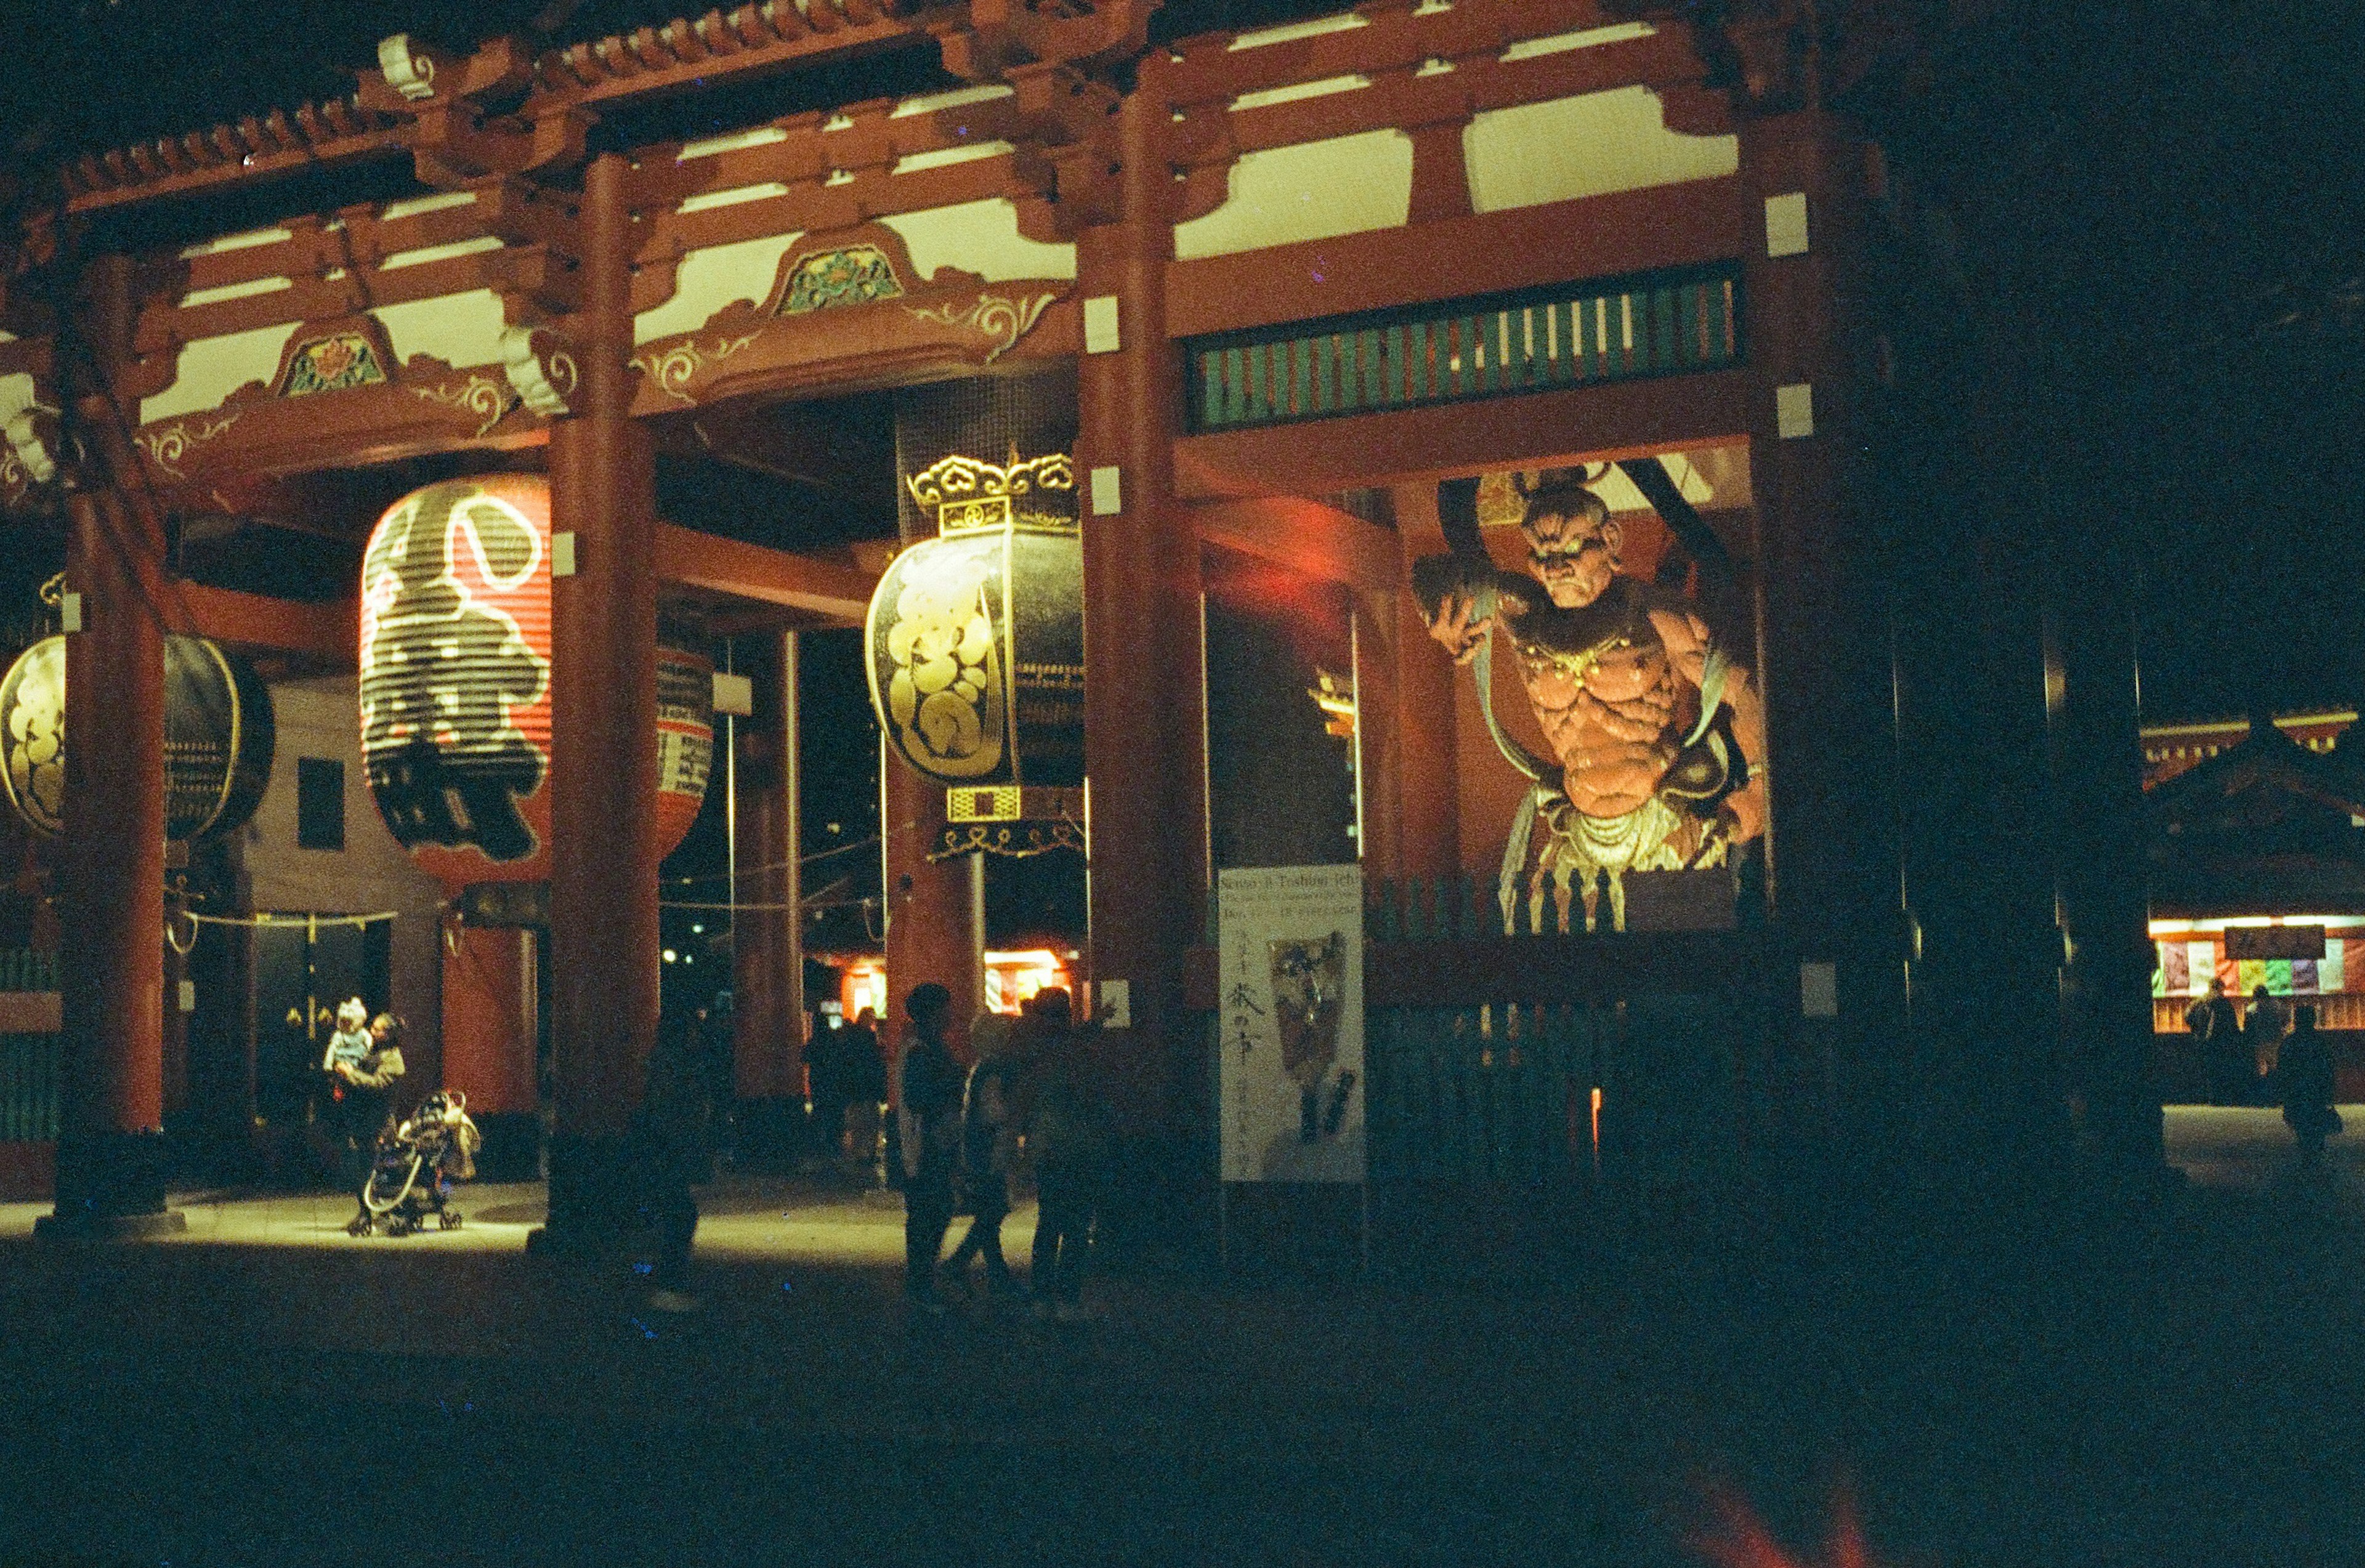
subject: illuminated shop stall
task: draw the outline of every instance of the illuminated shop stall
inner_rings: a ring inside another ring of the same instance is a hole
[[[2365,774],[2352,752],[2353,711],[2277,717],[2273,722],[2165,726],[2144,731],[2148,785],[2154,1014],[2166,1093],[2171,1098],[2197,1097],[2202,1075],[2184,1014],[2215,980],[2245,1005],[2260,987],[2286,1006],[2312,1004],[2333,1042],[2344,1098],[2365,1092]]]
[[[249,870],[405,860],[441,944],[420,1053],[485,1115],[549,1118],[550,1247],[590,1246],[622,1215],[599,1177],[627,1129],[661,1007],[663,957],[729,958],[736,1093],[793,1118],[810,945],[848,957],[841,1011],[940,980],[962,1021],[1057,980],[1104,1011],[1137,1214],[1216,1209],[1218,878],[1300,868],[1361,895],[1327,934],[1361,951],[1367,1054],[1334,1039],[1333,946],[1292,947],[1306,1129],[1368,1125],[1373,1213],[1415,1228],[1449,1187],[1581,1207],[1615,1184],[1714,1181],[1742,1147],[1837,1126],[1875,1103],[1873,1062],[1991,1060],[1945,1032],[1945,998],[2012,997],[2018,1039],[2046,1037],[2068,994],[2097,1043],[2061,1091],[2142,1158],[2142,1096],[2102,1067],[2144,1047],[2139,894],[1974,805],[2050,762],[2030,729],[1969,734],[2047,589],[2017,561],[1967,614],[1951,516],[1886,532],[1884,381],[1861,344],[1927,325],[1873,289],[1865,258],[1911,229],[1908,197],[1836,103],[1856,65],[1824,58],[1805,12],[1725,23],[1692,8],[1495,0],[1290,12],[1252,28],[1130,4],[1017,12],[949,4],[737,8],[526,56],[510,40],[387,39],[345,96],[68,162],[54,189],[68,217],[140,214],[140,253],[84,256],[97,387],[26,299],[0,295],[0,500],[16,526],[62,514],[83,628],[67,644],[126,705],[53,852],[68,964],[65,1178],[100,1224],[156,1214],[157,1019],[105,999],[158,991],[161,866],[163,751],[157,616],[269,661],[286,689],[358,679],[353,726],[372,800],[341,850],[307,849],[291,822],[238,848]],[[2121,711],[2096,615],[2068,622],[2053,755],[2103,756]],[[658,879],[667,846],[694,822],[724,868]],[[857,81],[848,101],[769,115],[741,89],[808,91]],[[2133,812],[2132,781],[2081,793],[2077,832]]]

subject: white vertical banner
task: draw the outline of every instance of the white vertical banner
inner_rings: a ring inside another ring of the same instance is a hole
[[[1366,1173],[1362,990],[1363,907],[1362,868],[1352,864],[1222,870],[1218,878],[1221,1175],[1224,1182],[1362,1182]]]

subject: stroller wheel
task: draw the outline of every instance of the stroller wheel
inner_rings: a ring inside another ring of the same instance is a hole
[[[357,1238],[365,1237],[374,1233],[375,1224],[369,1215],[359,1216],[349,1222],[345,1228],[347,1236]]]
[[[418,1227],[417,1221],[406,1218],[389,1219],[387,1225],[387,1234],[392,1237],[404,1237],[412,1234]]]
[[[439,1227],[443,1230],[451,1230],[460,1228],[464,1218],[463,1215],[456,1211],[445,1210],[439,1215]]]

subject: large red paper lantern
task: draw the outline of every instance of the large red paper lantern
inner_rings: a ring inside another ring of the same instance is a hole
[[[401,498],[381,519],[364,555],[359,635],[360,701],[364,756],[374,797],[391,833],[427,870],[450,886],[546,879],[549,875],[552,633],[549,482],[539,475],[494,475],[434,484]],[[655,805],[661,854],[678,843],[698,813],[712,760],[712,663],[694,653],[659,649],[659,792]]]

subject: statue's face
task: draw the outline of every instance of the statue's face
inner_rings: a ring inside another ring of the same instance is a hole
[[[1574,609],[1589,605],[1608,588],[1619,567],[1622,531],[1617,523],[1580,507],[1573,515],[1552,511],[1530,513],[1521,526],[1530,543],[1532,566],[1555,606]]]

